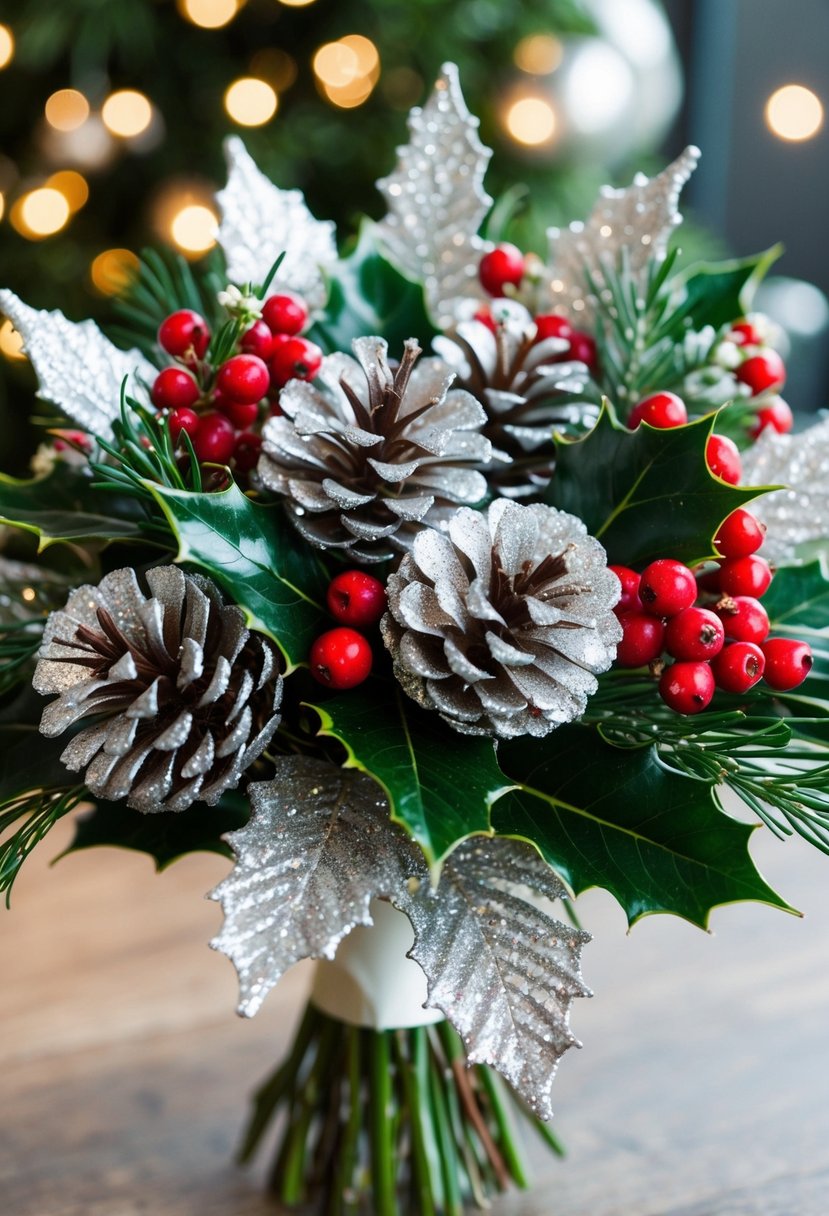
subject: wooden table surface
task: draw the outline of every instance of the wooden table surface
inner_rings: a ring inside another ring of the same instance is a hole
[[[205,947],[220,921],[220,908],[201,897],[227,870],[228,862],[213,856],[190,857],[157,877],[146,857],[102,849],[67,858],[50,870],[47,863],[68,839],[68,825],[61,825],[24,869],[0,935],[0,1212],[4,1216],[273,1216],[274,1208],[258,1194],[258,1171],[239,1171],[229,1162],[250,1087],[275,1063],[299,1009],[309,972],[289,974],[253,1022],[235,1018],[235,979],[230,962]],[[768,879],[808,914],[804,920],[756,904],[717,910],[711,937],[671,917],[648,918],[628,936],[618,907],[603,893],[591,892],[578,903],[584,922],[597,938],[585,951],[585,973],[597,996],[575,1006],[574,1026],[586,1046],[564,1058],[557,1081],[557,1128],[571,1150],[566,1161],[541,1162],[536,1190],[495,1204],[502,1216],[827,1216],[829,1201],[829,860],[796,841],[781,845],[758,831],[752,847]]]

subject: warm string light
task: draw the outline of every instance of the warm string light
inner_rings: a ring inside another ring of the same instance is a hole
[[[0,23],[0,69],[5,68],[11,61],[13,57],[15,47],[14,36],[8,26]]]
[[[101,115],[106,128],[114,135],[124,139],[135,138],[147,130],[153,118],[153,110],[149,99],[143,94],[135,90],[126,89],[113,92],[105,101],[102,108]]]
[[[263,125],[271,120],[277,111],[278,101],[276,92],[266,81],[253,77],[243,77],[233,82],[225,92],[224,101],[226,112],[238,124],[251,127]]]
[[[312,0],[279,0],[277,1],[286,7],[305,7],[315,2]]]
[[[57,233],[65,227],[71,215],[71,209],[66,197],[57,189],[51,186],[43,186],[30,191],[17,200],[11,209],[10,220],[13,226],[19,234],[30,240],[40,240]]]
[[[90,114],[89,102],[83,94],[77,90],[68,88],[56,91],[47,99],[44,109],[46,119],[50,126],[59,132],[67,132],[74,131],[85,123]]]
[[[170,235],[175,245],[184,253],[194,256],[200,256],[215,245],[217,232],[218,218],[215,212],[205,205],[197,203],[188,203],[174,214],[170,223]]]
[[[206,29],[219,29],[230,23],[236,15],[241,5],[238,0],[178,0],[178,8],[180,15],[198,27]]]
[[[93,260],[90,267],[90,278],[97,291],[106,296],[116,295],[123,291],[133,278],[139,267],[139,259],[130,249],[114,248],[100,252]]]
[[[534,34],[521,39],[514,49],[513,58],[517,67],[527,74],[546,75],[554,71],[561,63],[564,52],[563,44],[551,34]]]
[[[779,138],[791,142],[799,142],[807,140],[815,136],[823,126],[824,112],[822,102],[814,92],[804,86],[796,84],[790,84],[781,87],[774,91],[767,100],[765,110],[766,123],[773,134]]]
[[[65,198],[72,212],[79,210],[87,202],[89,195],[89,188],[86,180],[79,172],[72,170],[63,170],[51,175],[45,185],[59,191]]]
[[[14,328],[11,321],[7,319],[0,324],[0,353],[10,361],[26,361],[26,356],[23,351],[23,340],[21,336]]]
[[[5,198],[2,192],[0,192],[0,219],[2,219],[5,209]]]
[[[327,100],[341,108],[352,108],[361,104],[369,97],[380,75],[380,60],[378,50],[371,40],[361,35],[346,35],[335,42],[323,44],[316,52],[313,59],[313,68],[317,82]]]
[[[518,143],[530,147],[536,147],[551,143],[556,133],[556,116],[552,104],[544,98],[533,96],[525,96],[515,100],[509,105],[505,117],[505,124],[509,133]]]

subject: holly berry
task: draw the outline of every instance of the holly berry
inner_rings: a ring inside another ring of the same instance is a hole
[[[763,675],[765,667],[765,658],[759,646],[749,641],[737,641],[727,644],[713,660],[711,666],[716,683],[723,691],[736,694],[744,693],[760,680]]]
[[[347,689],[357,686],[365,680],[371,671],[373,657],[371,647],[364,637],[353,629],[341,626],[328,631],[315,640],[311,647],[309,658],[311,673],[319,683],[334,689]]]
[[[570,342],[573,335],[573,327],[567,319],[557,314],[544,314],[535,317],[536,333],[536,343],[551,338],[555,338]]]
[[[733,324],[729,335],[730,339],[737,345],[748,346],[753,346],[762,345],[763,339],[756,326],[747,320],[742,320]]]
[[[742,473],[742,465],[739,451],[735,443],[728,437],[716,434],[711,434],[707,442],[706,449],[706,458],[709,468],[712,473],[728,483],[735,485],[739,483]]]
[[[255,355],[266,362],[272,353],[273,347],[273,334],[264,320],[260,319],[255,321],[241,337],[240,344],[242,352]]]
[[[201,420],[198,414],[188,407],[182,407],[172,411],[168,417],[168,428],[174,444],[178,441],[180,435],[183,430],[192,438],[199,426]]]
[[[778,396],[773,398],[770,404],[757,412],[751,433],[754,438],[758,437],[764,429],[769,428],[778,433],[783,434],[790,432],[793,428],[794,420],[792,410],[784,399]]]
[[[682,563],[673,559],[657,559],[642,572],[639,591],[639,597],[646,612],[654,616],[667,617],[676,615],[693,604],[696,598],[697,590],[696,580],[690,569]]]
[[[200,389],[192,375],[180,367],[168,367],[161,371],[155,380],[151,389],[151,399],[156,408],[173,410],[192,407],[200,397]]]
[[[258,462],[262,444],[261,436],[248,431],[244,431],[236,436],[233,452],[233,459],[238,472],[247,473],[253,470]]]
[[[725,597],[715,606],[715,612],[722,620],[727,638],[731,639],[759,644],[767,638],[770,630],[770,624],[767,612],[759,601],[753,597],[739,595]]]
[[[685,404],[679,396],[670,392],[660,392],[651,395],[640,401],[632,410],[627,421],[628,428],[634,430],[642,421],[657,429],[668,429],[688,423],[688,416]]]
[[[173,357],[181,358],[193,353],[197,359],[204,358],[210,339],[210,330],[204,318],[191,309],[183,309],[170,314],[161,324],[158,331],[158,341],[162,348]]]
[[[720,574],[720,588],[726,596],[747,596],[759,599],[770,586],[772,579],[772,571],[767,561],[763,558],[755,555],[725,560],[721,565]]]
[[[589,334],[579,330],[574,330],[571,336],[569,358],[583,363],[591,370],[597,366],[597,350],[595,340]]]
[[[192,440],[195,453],[200,462],[225,464],[233,456],[236,440],[236,435],[233,427],[229,420],[219,413],[211,412],[202,417],[197,431]]]
[[[262,318],[273,334],[285,334],[292,336],[299,334],[309,321],[309,311],[304,299],[290,292],[284,292],[268,298],[263,305]]]
[[[679,713],[686,714],[694,714],[702,711],[711,703],[715,690],[715,681],[710,664],[706,662],[693,662],[679,661],[666,668],[659,681],[659,692],[662,698],[669,707]]]
[[[725,633],[722,621],[714,612],[704,608],[692,606],[679,613],[668,621],[665,636],[665,649],[678,660],[711,660],[723,649]]]
[[[618,614],[629,612],[638,612],[642,606],[639,597],[640,575],[630,568],[618,565],[612,565],[608,567],[617,577],[621,584],[621,598],[613,610]]]
[[[514,244],[502,243],[481,257],[478,270],[480,281],[486,292],[495,298],[505,295],[504,289],[508,284],[518,288],[524,275],[525,263],[524,255]]]
[[[778,691],[786,691],[799,686],[810,672],[813,662],[812,650],[805,642],[782,638],[773,638],[763,643],[762,649],[765,659],[764,679],[769,686]]]
[[[490,330],[493,334],[497,332],[497,323],[489,309],[485,307],[480,307],[473,315],[472,319],[483,325]]]
[[[302,337],[293,337],[276,345],[270,361],[271,385],[280,388],[293,378],[308,381],[313,380],[320,368],[323,355],[321,350],[317,345]]]
[[[664,648],[665,625],[660,619],[642,613],[630,612],[618,617],[624,634],[617,647],[616,661],[620,666],[634,668],[644,666],[660,657]]]
[[[769,389],[782,387],[786,378],[786,370],[782,357],[774,350],[770,348],[748,358],[735,369],[736,378],[750,388],[753,397]]]
[[[216,381],[218,389],[226,398],[243,403],[258,403],[265,395],[271,382],[267,366],[260,357],[250,354],[240,354],[230,358],[220,367]]]
[[[219,411],[228,418],[236,430],[247,430],[257,421],[259,414],[259,402],[246,402],[238,401],[219,395],[214,403]]]
[[[714,538],[714,545],[720,555],[725,558],[739,558],[749,556],[757,551],[762,545],[765,538],[766,527],[754,515],[742,508],[736,508],[725,520]]]
[[[348,570],[337,575],[330,583],[327,592],[327,606],[332,616],[343,624],[360,628],[367,628],[377,624],[386,609],[386,591],[384,585],[376,578],[360,570]]]

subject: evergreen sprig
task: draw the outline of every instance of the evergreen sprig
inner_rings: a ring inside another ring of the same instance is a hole
[[[204,316],[214,330],[221,325],[222,315],[217,299],[217,293],[224,285],[221,256],[217,253],[203,263],[197,274],[182,255],[148,248],[141,251],[138,269],[123,295],[115,299],[113,307],[123,324],[113,328],[113,336],[130,345],[135,345],[152,360],[158,356],[157,331],[162,321],[173,311],[188,308]]]
[[[12,887],[26,858],[58,821],[77,807],[89,795],[84,786],[75,784],[62,789],[40,790],[24,793],[0,805],[0,893],[4,894],[7,908],[10,903]],[[17,824],[15,830],[3,840],[4,835]]]
[[[28,678],[30,674],[30,669],[41,643],[44,623],[41,619],[4,622],[0,627],[0,695],[4,694]]]

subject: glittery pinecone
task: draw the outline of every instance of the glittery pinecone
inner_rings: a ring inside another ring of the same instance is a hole
[[[299,380],[290,381],[280,396],[281,417],[271,418],[263,429],[263,453],[257,470],[263,485],[285,497],[292,520],[305,539],[316,546],[346,549],[356,559],[368,562],[387,559],[396,549],[407,548],[420,525],[435,523],[449,508],[479,502],[486,494],[486,480],[475,467],[490,459],[490,444],[479,432],[486,419],[481,406],[469,393],[452,388],[453,374],[439,358],[417,359],[421,352],[415,339],[406,341],[400,364],[393,368],[387,360],[387,343],[379,337],[365,337],[352,343],[356,360],[340,353],[326,357],[319,378],[320,388]]]
[[[569,343],[556,337],[536,341],[536,327],[529,314],[513,305],[511,314],[498,320],[495,332],[478,320],[461,321],[453,330],[434,339],[434,349],[458,375],[457,384],[471,393],[483,406],[488,418],[482,432],[492,443],[493,458],[487,472],[491,482],[501,494],[517,498],[538,492],[551,480],[555,458],[554,431],[567,427],[591,425],[598,418],[599,406],[589,395],[590,376],[587,367],[578,361],[553,362],[567,351]]]
[[[49,615],[33,683],[38,693],[61,695],[44,709],[40,729],[45,736],[57,736],[81,720],[91,720],[72,739],[60,757],[72,772],[86,770],[83,780],[93,794],[111,800],[126,799],[129,807],[145,812],[184,810],[197,800],[215,805],[223,792],[235,786],[246,768],[262,753],[277,728],[282,689],[275,649],[262,635],[247,630],[240,609],[224,605],[213,583],[168,565],[148,571],[149,597],[142,592],[133,569],[121,569],[106,575],[97,587],[84,586],[72,592],[64,609]]]
[[[513,737],[525,734],[544,736],[559,725],[579,717],[597,686],[595,675],[610,668],[622,630],[612,610],[620,595],[618,578],[607,568],[605,550],[576,517],[543,505],[522,505],[500,498],[484,514],[467,508],[457,510],[445,533],[424,529],[387,583],[389,610],[381,623],[384,640],[393,657],[396,675],[406,692],[425,707],[435,709],[459,732]]]

